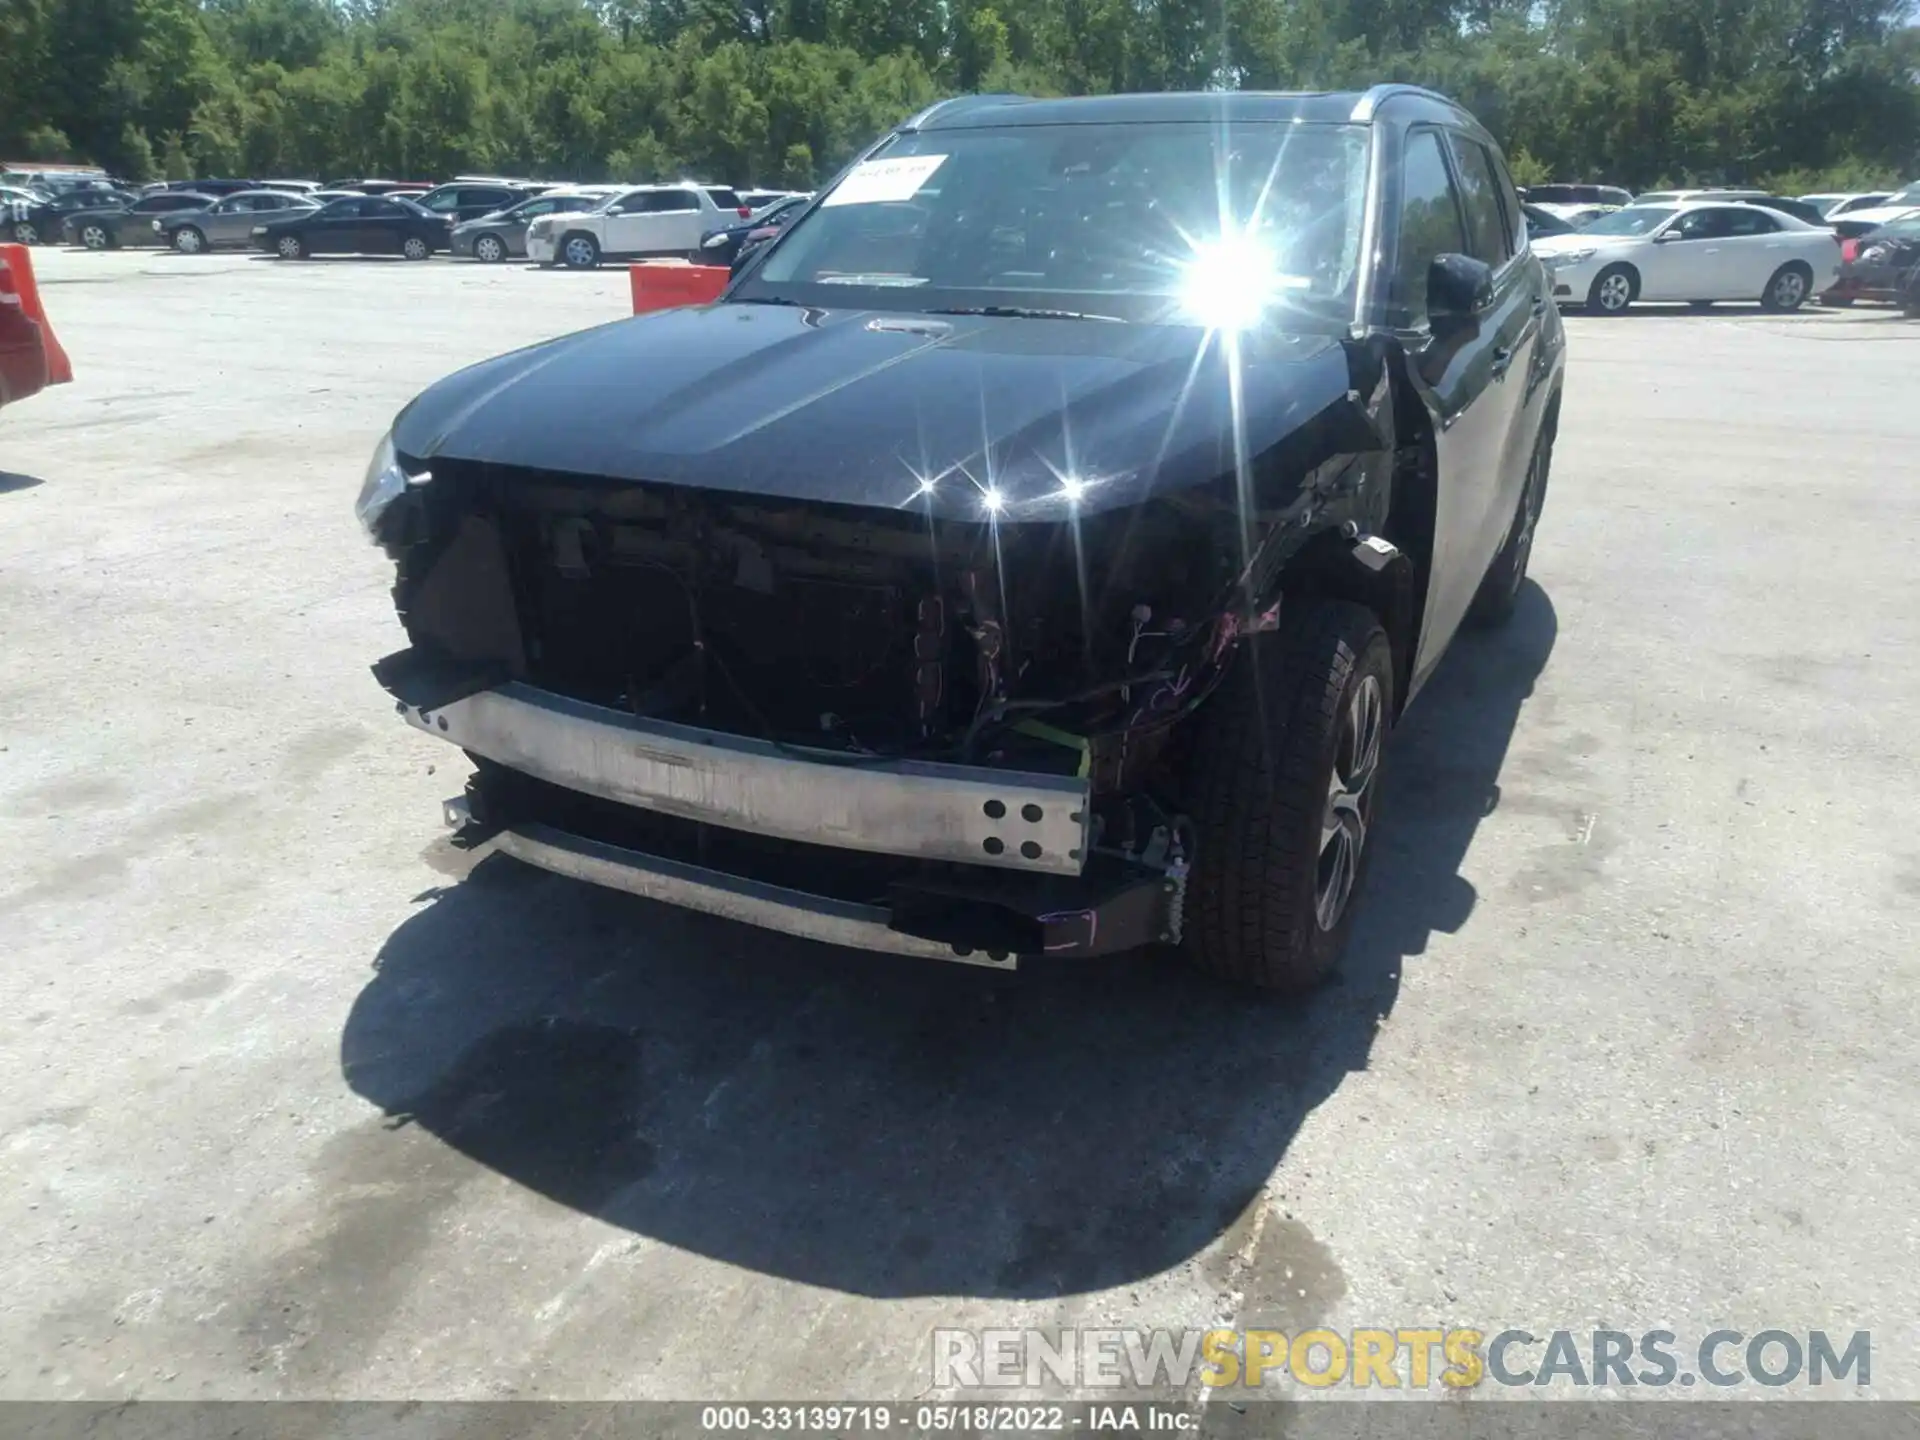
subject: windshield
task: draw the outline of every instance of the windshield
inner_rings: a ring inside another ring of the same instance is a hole
[[[1636,205],[1605,215],[1582,228],[1579,233],[1586,236],[1600,235],[1631,236],[1648,234],[1678,212],[1675,207]]]
[[[1369,144],[1366,127],[1337,125],[1164,123],[989,128],[908,134],[853,171],[775,245],[732,298],[917,311],[996,309],[1061,311],[1137,322],[1233,325],[1270,310],[1341,324],[1352,319]]]
[[[1888,206],[1904,205],[1915,206],[1920,206],[1920,182],[1902,189],[1888,197],[1884,203]]]

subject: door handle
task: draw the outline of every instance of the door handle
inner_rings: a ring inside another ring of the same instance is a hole
[[[1512,347],[1503,346],[1495,348],[1493,352],[1492,378],[1497,381],[1505,378],[1511,363],[1514,353]]]

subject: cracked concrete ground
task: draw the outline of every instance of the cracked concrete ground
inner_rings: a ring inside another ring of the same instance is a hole
[[[1920,327],[1873,310],[1774,318],[1750,309],[1575,319],[1562,438],[1529,591],[1510,631],[1463,639],[1398,735],[1374,874],[1341,984],[1294,1008],[1218,988],[1148,960],[998,975],[792,944],[487,860],[472,872],[439,840],[437,801],[461,788],[459,754],[400,726],[365,667],[399,643],[385,568],[348,513],[366,456],[400,404],[457,365],[626,312],[625,277],[461,265],[35,253],[78,382],[0,414],[0,1156],[0,1394],[9,1397],[908,1397],[926,1392],[934,1327],[1304,1325],[1873,1331],[1875,1393],[1920,1398],[1915,1189],[1920,1177],[1919,605],[1913,581]]]

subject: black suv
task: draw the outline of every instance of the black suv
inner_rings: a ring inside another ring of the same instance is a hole
[[[1167,942],[1212,974],[1285,990],[1318,984],[1338,961],[1368,864],[1388,735],[1464,621],[1499,623],[1516,609],[1546,488],[1564,377],[1564,336],[1499,148],[1466,111],[1435,93],[1389,85],[1362,93],[1141,95],[1059,100],[974,96],[937,105],[888,135],[793,225],[753,254],[718,303],[663,310],[493,359],[444,380],[406,407],[373,459],[356,509],[399,568],[395,594],[411,646],[374,667],[408,722],[476,756],[477,775],[449,810],[464,839],[575,877],[831,943],[1008,968],[1024,956],[1087,957]]]
[[[131,192],[89,187],[71,189],[33,203],[15,202],[6,227],[7,238],[23,245],[48,245],[58,243],[62,237],[62,225],[65,217],[85,211],[123,208],[136,198]]]
[[[440,186],[415,198],[416,204],[455,223],[494,213],[530,197],[531,192],[519,186],[487,183],[456,182]]]

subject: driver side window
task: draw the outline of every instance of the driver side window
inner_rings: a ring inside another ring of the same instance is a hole
[[[1459,199],[1437,130],[1421,129],[1409,133],[1402,169],[1402,191],[1390,303],[1395,323],[1410,328],[1427,322],[1427,286],[1429,266],[1437,255],[1464,251],[1464,235]]]
[[[1727,233],[1723,222],[1724,210],[1695,210],[1683,215],[1670,226],[1667,234],[1680,241],[1699,240],[1719,237]]]

